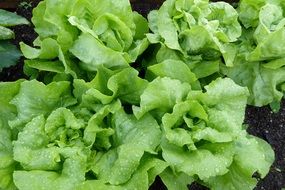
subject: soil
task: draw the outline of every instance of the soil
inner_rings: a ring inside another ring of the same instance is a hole
[[[248,124],[248,132],[263,139],[269,143],[275,151],[276,159],[268,175],[264,179],[260,180],[255,190],[280,190],[285,187],[285,148],[283,147],[285,144],[285,100],[283,99],[279,113],[273,113],[269,107],[261,107],[261,108],[249,106],[246,108],[245,124]],[[13,28],[17,37],[13,42],[16,46],[22,41],[31,45],[36,36],[32,25],[28,26],[18,26]],[[0,81],[14,81],[20,78],[26,78],[22,71],[23,65],[23,58],[21,58],[16,66],[3,70],[0,74]],[[146,16],[149,11],[153,9],[157,9],[161,4],[161,0],[131,0],[134,9],[143,15]],[[39,0],[33,0],[30,6],[25,6],[27,7],[20,6],[15,10],[18,14],[23,16],[30,20],[32,15],[32,10],[39,2]],[[154,184],[150,188],[150,190],[166,190],[166,188],[158,177]],[[195,183],[194,183],[189,186],[189,190],[207,190],[207,188]],[[227,0],[232,3],[237,1],[235,0]]]

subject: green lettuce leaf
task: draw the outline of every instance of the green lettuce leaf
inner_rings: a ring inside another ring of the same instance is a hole
[[[55,109],[59,107],[65,107],[70,106],[76,103],[76,101],[71,95],[70,86],[70,82],[54,82],[48,85],[44,85],[44,84],[35,80],[30,81],[26,81],[22,82],[19,92],[13,99],[11,103],[16,106],[17,110],[17,116],[18,117],[8,123],[13,127],[19,127],[21,128],[24,124],[28,122],[33,118],[40,115],[48,115]]]
[[[216,190],[221,188],[234,189],[236,190],[241,189],[246,189],[250,190],[254,188],[258,180],[252,177],[255,172],[259,173],[261,177],[266,177],[265,176],[269,171],[270,166],[274,160],[274,153],[268,144],[264,141],[258,138],[244,135],[238,139],[235,143],[235,148],[236,154],[235,152],[234,160],[229,169],[229,172],[224,175],[211,178],[206,182],[211,189]],[[247,156],[250,154],[251,156]]]
[[[14,177],[14,181],[17,187],[22,190],[33,188],[38,189],[45,189],[54,188],[58,189],[67,190],[75,189],[76,185],[84,181],[85,173],[86,158],[81,155],[76,155],[78,150],[75,147],[70,149],[66,149],[66,152],[69,152],[69,156],[65,157],[65,160],[63,164],[63,168],[61,173],[53,171],[34,170],[28,171],[15,171],[13,177]],[[31,183],[27,183],[28,180]]]
[[[147,85],[147,81],[138,77],[138,73],[135,69],[131,68],[126,68],[121,70],[113,71],[104,67],[100,67],[95,78],[91,82],[87,83],[82,80],[75,80],[74,85],[75,89],[74,90],[75,96],[83,100],[83,104],[87,105],[91,102],[100,102],[104,104],[107,104],[118,98],[124,103],[133,104],[139,104],[140,100],[140,97]]]
[[[139,120],[138,120],[133,116],[128,115],[122,110],[115,112],[112,122],[114,126],[115,134],[113,138],[113,146],[114,148],[105,153],[102,152],[97,155],[98,159],[92,169],[97,175],[99,180],[115,185],[123,184],[129,180],[140,164],[140,160],[144,154],[144,152],[155,153],[156,147],[160,144],[161,133],[160,129],[154,118],[149,115],[147,115]]]
[[[70,50],[77,58],[81,60],[83,65],[82,66],[88,70],[92,70],[91,71],[95,70],[96,71],[98,67],[98,65],[103,65],[108,68],[114,68],[127,67],[127,63],[122,54],[111,49],[106,47],[103,43],[101,43],[96,39],[89,34],[84,34],[79,37],[79,38],[75,43],[73,47]]]
[[[178,174],[173,172],[170,168],[167,168],[159,175],[161,178],[163,182],[166,186],[168,190],[174,190],[178,189],[183,190],[188,190],[188,189],[187,185],[192,183],[193,179],[191,176],[187,175],[184,173],[178,173]]]
[[[116,185],[105,184],[104,181],[100,180],[88,180],[84,182],[75,189],[78,190],[91,190],[95,188],[99,190],[103,190],[107,189],[114,190],[131,190],[135,189],[142,190],[148,189],[154,180],[156,175],[160,174],[167,166],[167,164],[163,161],[152,156],[148,155],[146,155],[141,159],[140,164],[135,172],[129,181],[123,184],[114,186]]]
[[[163,114],[166,112],[170,111],[174,105],[178,102],[184,100],[182,99],[186,98],[188,92],[191,88],[190,84],[184,83],[179,82],[181,81],[171,79],[166,77],[164,78],[160,78],[158,77],[153,81],[149,84],[141,96],[141,97],[140,107],[133,106],[134,115],[138,118],[140,118],[146,113],[154,110],[156,114]]]
[[[169,77],[175,79],[177,79],[183,82],[187,82],[190,84],[194,83],[197,79],[194,73],[192,73],[190,69],[184,62],[175,60],[165,60],[164,62],[150,66],[147,71],[148,71],[147,76],[148,79],[153,79],[159,76],[160,77]]]
[[[19,169],[14,172],[14,181],[19,190],[32,188],[39,189],[47,189],[51,187],[58,189],[74,189],[74,186],[84,181],[87,168],[87,160],[90,151],[85,147],[81,130],[84,129],[85,125],[83,120],[77,119],[71,111],[65,108],[59,108],[54,111],[45,119],[44,115],[40,115],[32,119],[23,129],[18,135],[18,139],[14,143],[13,155],[15,160],[21,164],[22,169]],[[31,183],[25,183],[30,180],[33,179]]]

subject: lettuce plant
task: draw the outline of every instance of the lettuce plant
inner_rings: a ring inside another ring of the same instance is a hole
[[[169,165],[171,169],[167,170],[160,174],[163,181],[169,189],[177,189],[175,184],[180,183],[180,175],[189,182],[189,177],[193,180],[201,179],[201,183],[214,190],[225,189],[253,189],[257,181],[251,177],[257,171],[263,178],[267,173],[270,165],[274,159],[273,152],[267,143],[255,137],[248,135],[242,125],[244,118],[245,105],[249,94],[247,89],[236,85],[231,79],[218,79],[205,87],[206,92],[192,90],[189,84],[168,78],[158,78],[151,82],[142,95],[141,100],[140,107],[134,107],[134,114],[138,119],[147,113],[151,113],[161,123],[162,131],[162,140],[161,145],[162,153],[162,157]],[[270,150],[269,154],[265,153],[267,149]],[[179,188],[187,190],[186,186]],[[249,152],[254,153],[249,157]],[[187,184],[186,180],[181,184]]]
[[[88,0],[84,1],[80,0],[44,0],[34,9],[32,21],[39,36],[34,42],[35,48],[26,45],[21,42],[21,49],[25,57],[29,59],[26,63],[26,73],[34,78],[38,77],[40,72],[49,72],[54,74],[47,77],[48,79],[60,77],[87,78],[87,80],[89,75],[91,80],[100,65],[104,65],[107,68],[115,69],[128,67],[130,63],[133,63],[137,58],[148,46],[148,42],[144,34],[148,32],[148,25],[146,19],[137,13],[132,11],[129,1],[127,0],[114,1],[110,0],[103,1],[95,0]]]
[[[152,11],[148,16],[150,29],[153,33],[147,35],[150,42],[154,44],[159,44],[150,64],[149,72],[153,74],[155,68],[155,76],[164,74],[166,61],[169,68],[172,61],[173,67],[176,67],[177,60],[180,61],[179,66],[187,67],[192,76],[198,80],[200,84],[200,88],[208,84],[214,79],[221,76],[227,76],[231,78],[240,85],[248,87],[250,94],[247,104],[258,106],[262,106],[270,104],[274,110],[278,110],[280,101],[284,94],[284,84],[285,80],[284,63],[284,45],[282,44],[284,40],[284,4],[282,0],[273,2],[265,0],[256,1],[248,0],[241,1],[237,10],[230,5],[224,2],[208,2],[208,0],[167,0],[159,10]]]
[[[236,57],[233,68],[225,68],[224,73],[240,85],[248,87],[251,93],[249,100],[249,103],[257,106],[262,106],[268,104],[270,104],[273,110],[278,110],[280,106],[279,103],[283,96],[285,91],[285,73],[284,62],[285,58],[284,49],[284,33],[285,35],[284,22],[285,18],[284,16],[285,6],[283,1],[266,1],[268,0],[256,1],[245,0],[240,3],[238,8],[239,18],[243,26],[243,34],[236,46]]]
[[[179,60],[183,61],[196,76],[199,80],[217,74],[219,71],[219,65],[222,64],[223,59],[228,66],[234,65],[233,64],[234,55],[232,53],[231,43],[237,41],[241,34],[241,27],[238,21],[238,13],[232,6],[224,2],[209,3],[208,0],[189,0],[185,1],[181,0],[167,0],[159,10],[151,11],[148,17],[150,29],[153,33],[147,35],[150,42],[155,44],[160,43],[159,49],[155,57],[155,62],[160,63],[169,59]]]

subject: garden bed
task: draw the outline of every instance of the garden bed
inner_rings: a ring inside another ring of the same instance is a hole
[[[285,102],[283,99],[279,113],[273,113],[269,107],[264,107],[258,108],[250,106],[247,107],[245,123],[249,125],[248,132],[265,140],[271,145],[276,155],[276,159],[268,175],[258,183],[256,190],[281,190],[281,188],[285,187],[285,147],[284,149],[285,141]],[[16,11],[18,14],[23,16],[30,20],[32,15],[32,8],[36,6],[39,1],[33,1],[27,6],[19,6],[19,2],[8,0],[0,3],[0,7]],[[22,41],[31,45],[36,36],[32,26],[18,26],[13,28],[16,34],[16,39],[12,42],[17,45]],[[0,73],[0,81],[14,81],[20,78],[26,78],[22,72],[23,61],[23,57],[17,65],[11,68],[5,69]],[[140,1],[132,0],[133,8],[145,16],[151,9],[158,8],[162,4],[158,1]],[[155,183],[151,187],[152,190],[167,189],[162,184],[158,178]],[[206,189],[196,184],[193,184],[188,188],[192,190]]]

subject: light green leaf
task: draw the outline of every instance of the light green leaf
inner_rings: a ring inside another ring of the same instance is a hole
[[[141,39],[145,38],[145,34],[149,32],[148,23],[147,19],[143,17],[143,16],[136,12],[133,12],[133,16],[134,22],[136,25],[136,32],[134,38],[137,39]]]
[[[143,190],[148,189],[151,184],[152,184],[154,180],[154,176],[156,176],[162,172],[168,165],[163,161],[152,156],[147,155],[141,159],[141,163],[140,165],[129,181],[124,184],[118,185],[119,186],[111,185],[106,183],[105,184],[103,180],[88,180],[84,182],[75,189],[78,190],[91,190],[95,188],[99,190],[103,190],[107,189],[114,190],[134,190],[132,189]]]
[[[219,66],[221,63],[221,61],[219,60],[217,61],[200,61],[195,63],[195,62],[190,65],[194,74],[195,74],[197,78],[202,78],[207,77],[219,71]]]
[[[217,32],[216,33],[217,38],[224,42],[232,42],[237,41],[237,40],[241,35],[241,27],[238,21],[238,14],[234,8],[229,4],[225,2],[217,2],[215,3],[210,3],[209,6],[211,13],[206,17],[210,20],[217,21],[219,21],[219,28]]]
[[[89,85],[84,82],[79,80],[75,81],[76,88],[75,89],[75,93],[83,93],[84,89],[86,93],[82,97],[87,104],[91,102],[101,102],[106,105],[116,98],[121,100],[124,103],[139,104],[140,100],[140,97],[147,85],[147,81],[142,79],[138,77],[138,73],[135,69],[131,68],[126,68],[121,70],[113,71],[103,67],[100,67],[96,76],[90,84],[93,88],[89,89],[89,91],[82,86]],[[76,92],[80,90],[82,92]]]
[[[49,138],[45,133],[45,120],[43,116],[40,116],[35,118],[29,123],[25,126],[23,131],[18,134],[18,138],[14,144],[13,151],[14,159],[21,163],[22,167],[26,170],[56,170],[60,168],[60,159],[59,148],[55,147],[51,147],[47,148],[49,142]]]
[[[41,40],[40,49],[33,48],[29,46],[22,42],[20,44],[21,51],[22,51],[24,56],[29,59],[53,59],[58,57],[59,53],[59,46],[55,39],[49,38],[47,38],[42,41]]]
[[[241,1],[238,8],[239,18],[239,19],[246,28],[252,27],[256,27],[258,25],[259,19],[259,12],[261,8],[262,7],[266,4],[264,3],[268,0],[245,0]]]
[[[23,124],[30,121],[32,118],[43,114],[45,116],[51,113],[55,109],[59,107],[66,107],[74,104],[77,102],[71,97],[70,86],[69,82],[54,82],[48,85],[44,85],[44,84],[34,80],[31,81],[26,81],[22,82],[20,87],[19,94],[11,101],[17,108],[17,118],[9,123],[12,127],[23,127]]]
[[[155,153],[155,148],[159,145],[160,141],[161,134],[160,129],[154,118],[149,115],[145,116],[139,120],[138,120],[133,116],[128,115],[122,110],[116,112],[113,118],[112,122],[115,128],[114,143],[114,149],[109,150],[108,152],[102,155],[98,155],[98,160],[95,164],[92,169],[98,176],[98,179],[108,182],[114,185],[122,184],[126,182],[130,179],[132,175],[137,169],[140,163],[140,160],[146,151],[151,153]]]
[[[100,42],[89,34],[84,34],[79,37],[79,38],[75,43],[71,50],[70,50],[76,57],[82,61],[82,66],[91,71],[96,71],[100,65],[104,65],[107,68],[111,68],[115,69],[127,67],[127,63],[120,52],[117,52],[105,46]]]
[[[236,190],[242,189],[249,190],[253,189],[257,185],[257,180],[251,176],[257,171],[263,178],[269,171],[270,166],[274,160],[274,153],[269,145],[264,141],[260,139],[254,137],[242,135],[235,143],[235,148],[236,154],[233,162],[229,169],[229,172],[224,175],[210,178],[209,180],[206,180],[210,188],[216,190],[223,188],[231,189]]]
[[[141,97],[140,107],[135,107],[134,105],[133,110],[134,114],[137,118],[141,118],[145,113],[155,110],[154,111],[159,114],[163,114],[172,110],[172,107],[177,103],[181,101],[185,98],[186,98],[187,94],[191,88],[189,84],[185,83],[182,83],[178,80],[174,80],[166,77],[164,78],[158,78],[151,82],[147,87]]]
[[[181,50],[181,48],[178,42],[178,36],[175,25],[172,20],[171,17],[171,8],[175,7],[174,6],[174,2],[176,2],[172,0],[170,1],[166,1],[158,11],[157,14],[152,14],[151,16],[153,17],[151,20],[157,23],[149,25],[156,25],[159,33],[161,36],[165,41],[165,45],[170,48],[173,49],[177,50]],[[154,18],[156,15],[157,17],[158,18]]]
[[[194,181],[192,177],[189,176],[184,173],[175,174],[170,168],[167,168],[159,175],[161,178],[163,182],[166,186],[168,190],[177,190],[175,189],[184,190],[188,190],[188,189],[187,185],[191,184]]]
[[[75,186],[83,182],[85,177],[85,167],[86,158],[78,155],[74,156],[70,156],[64,161],[63,166],[62,172],[60,175],[58,172],[52,171],[35,170],[27,171],[22,170],[15,171],[13,177],[14,177],[14,181],[19,190],[27,190],[31,188],[38,189],[47,190],[51,188],[65,190],[75,190]],[[77,153],[72,153],[75,154]]]
[[[14,172],[14,181],[17,187],[22,190],[31,188],[40,189],[46,189],[50,188],[71,190],[75,188],[75,186],[85,180],[85,174],[87,167],[87,158],[90,152],[85,147],[83,140],[83,136],[81,131],[84,127],[84,123],[81,119],[77,119],[71,111],[65,108],[59,108],[54,111],[45,119],[43,115],[35,117],[28,123],[18,135],[18,139],[14,143],[14,159],[19,162],[21,168]],[[32,179],[31,183],[25,183]]]
[[[39,70],[40,71],[45,71],[57,73],[64,73],[64,67],[60,61],[49,61],[33,60],[26,60],[25,62],[25,66],[30,68]]]
[[[197,150],[193,151],[184,151],[182,147],[180,147],[164,142],[162,145],[162,153],[163,157],[171,166],[175,168],[176,171],[180,172],[184,172],[190,176],[197,175],[203,180],[213,176],[225,174],[228,170],[228,168],[232,162],[232,157],[234,153],[233,148],[231,144],[224,143],[216,144],[206,144],[202,146]]]
[[[115,101],[115,102],[109,104],[105,106],[98,110],[97,109],[97,113],[92,116],[91,117],[88,121],[88,124],[84,132],[84,136],[83,138],[85,142],[86,145],[91,147],[94,146],[97,148],[101,148],[108,149],[112,146],[110,142],[110,137],[115,134],[114,133],[114,129],[107,127],[109,126],[111,121],[108,118],[114,114],[115,114],[115,112],[119,111],[121,107],[121,103],[119,101]]]
[[[270,35],[257,45],[256,49],[254,49],[254,51],[250,53],[249,57],[247,58],[248,60],[253,62],[258,61],[268,60],[272,59],[276,59],[284,56],[284,52],[285,50],[283,42],[285,41],[285,29],[280,29],[270,34]]]
[[[165,60],[164,62],[150,66],[147,71],[147,78],[149,79],[153,79],[157,77],[169,77],[173,79],[177,79],[181,81],[182,82],[186,82],[190,84],[191,84],[197,80],[195,74],[191,72],[191,71],[187,65],[181,61],[173,60]]]

